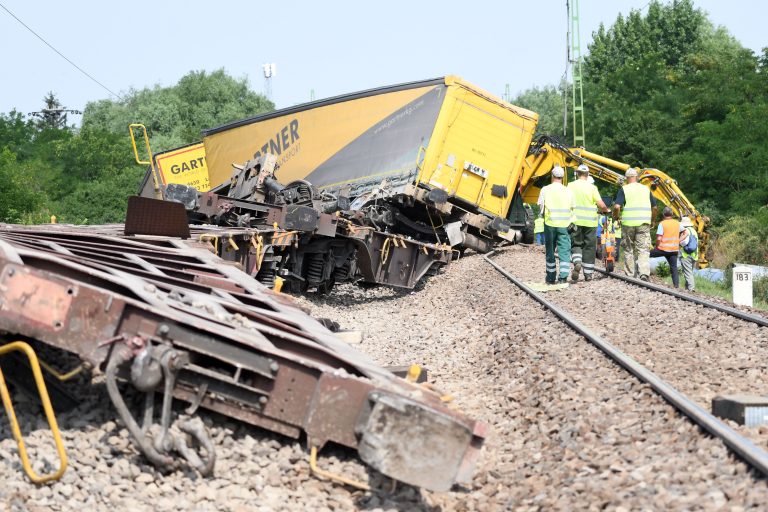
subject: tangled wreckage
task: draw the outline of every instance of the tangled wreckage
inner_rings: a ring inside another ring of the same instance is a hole
[[[108,395],[139,450],[156,466],[167,469],[185,463],[207,476],[214,470],[216,448],[196,412],[201,408],[294,438],[306,436],[313,470],[317,451],[330,442],[352,448],[373,468],[394,479],[437,491],[470,479],[486,433],[486,425],[446,406],[440,394],[415,382],[415,370],[406,380],[375,364],[332,332],[333,323],[314,320],[279,291],[330,293],[337,283],[352,282],[411,288],[426,275],[437,273],[466,249],[487,253],[499,242],[531,242],[533,237],[532,203],[554,164],[567,167],[585,163],[594,177],[620,186],[627,165],[544,137],[533,143],[538,115],[505,102],[455,76],[364,91],[279,110],[203,132],[203,142],[171,151],[192,163],[162,167],[160,154],[152,155],[144,126],[130,125],[136,160],[150,166],[138,195],[130,198],[124,226],[0,225],[0,367],[8,374],[18,370],[3,354],[15,349],[26,349],[58,446],[63,452],[34,351],[23,342],[38,342],[72,354],[105,379]],[[640,178],[657,198],[694,220],[705,245],[707,219],[699,214],[669,177],[655,169],[642,169]],[[32,473],[1,371],[0,392],[19,445],[23,466],[34,482],[61,477],[65,462],[56,474],[39,477]],[[141,407],[124,397],[118,382],[127,383],[144,396]],[[142,127],[149,160],[139,158],[133,127]],[[174,399],[189,404],[182,414],[175,414]]]
[[[238,246],[266,234],[247,228],[226,232],[213,228],[195,239],[148,235],[125,235],[123,226],[70,227],[0,225],[0,328],[5,342],[17,339],[36,340],[78,356],[89,367],[104,374],[109,397],[140,451],[158,468],[174,466],[176,453],[204,475],[213,472],[216,451],[202,423],[191,419],[200,407],[294,438],[305,435],[314,455],[329,441],[358,450],[361,460],[393,479],[435,490],[447,490],[455,483],[469,480],[484,437],[485,425],[448,408],[434,391],[393,375],[339,339],[321,323],[297,308],[290,299],[270,290],[210,250],[211,236]],[[126,381],[145,396],[140,420],[131,412],[116,381]],[[184,415],[173,420],[173,399],[189,403]],[[160,415],[154,414],[155,397],[160,397]]]
[[[336,282],[355,280],[411,288],[427,273],[448,264],[453,254],[450,246],[421,242],[364,225],[342,198],[325,196],[304,180],[284,187],[274,179],[274,157],[268,154],[249,162],[236,172],[229,186],[205,193],[181,184],[165,186],[161,200],[136,196],[130,198],[125,225],[87,226],[28,226],[0,225],[0,332],[3,340],[35,340],[78,356],[91,370],[104,373],[108,395],[139,450],[160,469],[174,467],[180,457],[205,476],[213,472],[216,450],[202,422],[191,419],[200,407],[294,438],[307,436],[313,467],[317,451],[330,442],[356,449],[362,461],[393,479],[434,490],[447,490],[455,483],[469,481],[485,435],[485,425],[447,407],[436,392],[379,367],[328,330],[334,323],[317,321],[272,288],[303,292],[312,287],[327,294]],[[129,383],[145,397],[139,420],[117,387],[118,379]],[[185,413],[174,420],[173,399],[189,403]],[[155,414],[155,397],[160,395],[159,414]]]

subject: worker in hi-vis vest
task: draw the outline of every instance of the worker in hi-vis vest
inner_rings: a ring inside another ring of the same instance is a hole
[[[690,218],[686,216],[681,218],[680,227],[680,251],[681,265],[686,286],[686,290],[695,291],[695,286],[694,269],[699,257],[698,242],[698,235]],[[695,246],[691,253],[685,249],[691,245]],[[689,244],[689,239],[693,239],[693,244]]]
[[[673,212],[669,207],[665,207],[662,214],[664,219],[659,223],[656,234],[657,245],[650,252],[650,257],[664,257],[669,265],[671,273],[674,288],[679,288],[678,265],[678,254],[680,247],[680,223],[673,216]]]
[[[621,219],[622,231],[622,240],[624,255],[624,268],[626,274],[645,281],[649,280],[650,269],[649,264],[649,249],[651,245],[650,232],[650,227],[652,220],[656,215],[656,201],[649,188],[638,182],[638,171],[634,168],[630,168],[625,172],[626,184],[619,189],[614,204],[613,216],[615,220]]]
[[[551,172],[552,183],[541,189],[538,201],[539,209],[544,212],[544,229],[546,264],[546,280],[547,284],[566,283],[570,267],[570,254],[571,244],[568,227],[571,222],[573,198],[571,193],[563,184],[564,171],[562,167],[555,165]],[[557,250],[558,264],[555,256],[555,246]]]
[[[571,276],[572,282],[577,282],[583,267],[584,278],[586,282],[593,278],[594,266],[596,254],[596,235],[598,223],[598,208],[604,213],[610,212],[600,196],[597,187],[590,181],[589,170],[586,165],[582,164],[575,170],[576,179],[567,186],[573,197],[573,221],[575,228],[570,235],[571,241],[571,258],[573,265]]]
[[[544,223],[543,212],[541,212],[539,216],[535,219],[534,224],[535,245],[544,245]]]

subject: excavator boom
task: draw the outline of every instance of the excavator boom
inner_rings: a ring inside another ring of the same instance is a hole
[[[546,178],[555,164],[564,167],[575,167],[581,164],[586,165],[594,178],[616,186],[622,186],[625,181],[624,173],[631,165],[579,148],[568,147],[553,138],[544,136],[531,144],[530,150],[525,162],[521,180],[524,202],[535,203],[541,186],[547,185]],[[676,181],[662,171],[652,168],[638,169],[638,181],[649,187],[654,197],[671,208],[678,217],[686,216],[690,218],[699,236],[699,268],[706,268],[709,264],[706,255],[710,236],[708,230],[710,219],[700,213],[680,189]]]

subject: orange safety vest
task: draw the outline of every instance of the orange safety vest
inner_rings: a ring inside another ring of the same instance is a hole
[[[679,234],[680,222],[674,219],[665,219],[660,224],[663,229],[660,242],[657,249],[668,252],[676,252],[679,250],[680,236]]]

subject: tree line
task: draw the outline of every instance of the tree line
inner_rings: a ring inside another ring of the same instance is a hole
[[[759,55],[741,45],[723,28],[714,26],[690,0],[676,0],[669,3],[650,2],[645,12],[635,11],[619,16],[610,27],[601,26],[592,36],[583,66],[587,149],[641,167],[656,167],[673,176],[698,209],[712,219],[721,265],[734,261],[768,264],[768,154],[768,48]],[[130,90],[120,101],[102,100],[86,104],[80,129],[47,119],[29,119],[15,111],[0,116],[0,222],[48,222],[53,214],[62,222],[97,224],[122,221],[127,196],[134,193],[146,169],[134,163],[126,126],[136,121],[148,126],[155,153],[199,140],[201,130],[275,109],[270,101],[250,89],[246,79],[235,79],[220,71],[192,71],[173,86]],[[570,100],[567,83],[536,86],[519,94],[512,102],[541,114],[540,133],[561,134],[564,103]],[[48,106],[56,99],[51,95],[44,100]]]
[[[153,151],[158,152],[200,140],[200,130],[275,109],[273,103],[250,89],[246,79],[236,79],[219,70],[210,73],[194,71],[181,78],[175,86],[130,90],[120,101],[104,100],[88,103],[84,109],[80,129],[64,124],[61,117],[27,118],[15,110],[0,117],[0,222],[33,223],[49,222],[53,214],[59,222],[96,224],[118,222],[124,219],[127,196],[135,194],[146,168],[135,163],[128,135],[128,124],[143,123],[151,135]],[[45,106],[49,110],[61,107],[54,95],[45,97]]]
[[[675,178],[683,191],[701,212],[712,219],[714,233],[719,236],[715,257],[721,265],[735,261],[768,264],[768,158],[768,47],[758,55],[743,46],[723,28],[713,26],[705,14],[689,0],[667,2],[651,1],[645,13],[635,10],[626,15],[619,15],[610,27],[601,26],[592,36],[583,65],[583,80],[587,149],[636,166],[658,168]],[[542,127],[562,133],[563,97],[568,83],[533,88],[521,93],[513,102],[539,112],[544,116]],[[573,140],[569,130],[565,140]]]

